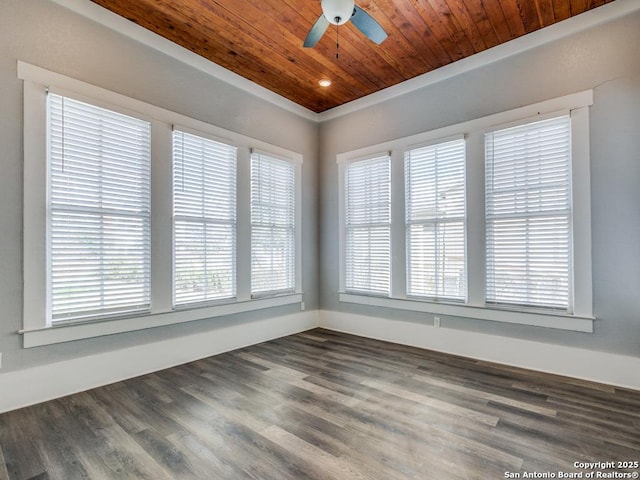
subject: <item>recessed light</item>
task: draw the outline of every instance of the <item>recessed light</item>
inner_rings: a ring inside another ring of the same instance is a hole
[[[331,80],[327,79],[323,79],[318,82],[320,86],[325,88],[330,86],[332,84]]]

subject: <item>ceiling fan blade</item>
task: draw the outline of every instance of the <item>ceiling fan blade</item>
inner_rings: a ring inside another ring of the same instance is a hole
[[[354,14],[351,18],[351,22],[367,37],[376,44],[380,44],[387,38],[387,34],[382,27],[376,20],[363,10],[357,6],[355,6]]]
[[[320,15],[320,16],[310,30],[304,42],[303,47],[314,47],[321,38],[327,29],[330,23],[329,22],[324,15]]]

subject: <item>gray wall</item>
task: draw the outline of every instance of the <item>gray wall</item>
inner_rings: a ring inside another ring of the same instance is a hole
[[[318,309],[317,260],[317,125],[260,99],[88,20],[48,0],[0,0],[0,234],[0,351],[3,355],[2,372],[201,332],[224,325],[300,310],[294,306],[141,331],[24,350],[21,337],[16,333],[22,326],[22,193],[23,174],[22,135],[22,81],[17,78],[16,63],[21,60],[191,117],[235,132],[304,154],[302,216],[303,269],[302,284],[307,309]]]
[[[353,114],[323,123],[320,127],[75,14],[48,0],[0,0],[0,227],[0,350],[3,354],[3,372],[211,330],[215,327],[295,311],[288,307],[24,350],[18,332],[22,323],[22,84],[15,71],[19,59],[303,154],[303,286],[307,309],[339,310],[423,322],[425,317],[411,312],[369,308],[338,303],[338,264],[337,153],[445,126],[593,87],[596,100],[591,110],[592,216],[595,334],[583,334],[458,318],[443,318],[443,326],[640,356],[640,310],[637,293],[640,289],[640,187],[640,56],[640,13],[487,66]]]
[[[485,66],[377,105],[321,124],[320,131],[320,269],[321,308],[417,322],[431,323],[424,314],[339,303],[337,294],[339,283],[338,258],[338,174],[336,154],[511,109],[587,89],[594,88],[594,103],[590,114],[591,137],[592,226],[595,333],[589,334],[452,317],[442,318],[442,326],[636,356],[640,356],[640,58],[640,13],[635,14]]]

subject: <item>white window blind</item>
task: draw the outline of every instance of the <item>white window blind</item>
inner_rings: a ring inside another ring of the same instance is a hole
[[[375,294],[390,295],[390,233],[391,213],[390,156],[385,156],[349,163],[345,169],[345,287],[346,291],[355,291]]]
[[[407,262],[407,294],[413,296],[421,296],[465,301],[466,297],[465,222],[465,142],[463,138],[462,139],[414,149],[405,153],[406,236]]]
[[[236,148],[231,146],[196,135],[174,129],[173,138],[173,169],[174,259],[174,305],[178,306],[235,297],[236,279]]]
[[[48,306],[51,323],[70,320],[148,310],[150,303],[150,124],[142,120],[50,93],[48,97],[48,277]]]
[[[486,163],[486,301],[492,303],[552,308],[569,310],[570,233],[571,225],[571,192],[570,188],[571,128],[569,115],[487,133],[485,137]]]
[[[295,290],[295,267],[296,204],[296,169],[293,163],[253,151],[251,158],[251,293],[257,295],[290,292]]]

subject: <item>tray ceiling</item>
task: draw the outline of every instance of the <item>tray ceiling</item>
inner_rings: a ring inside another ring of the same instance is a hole
[[[302,106],[319,113],[399,83],[539,29],[605,4],[614,0],[360,0],[355,3],[375,18],[390,35],[382,45],[377,45],[367,39],[350,23],[339,27],[339,58],[336,58],[336,27],[332,25],[317,45],[311,49],[302,47],[303,40],[321,12],[321,0],[91,0],[96,3]],[[331,79],[331,87],[323,88],[318,83],[322,79]]]

